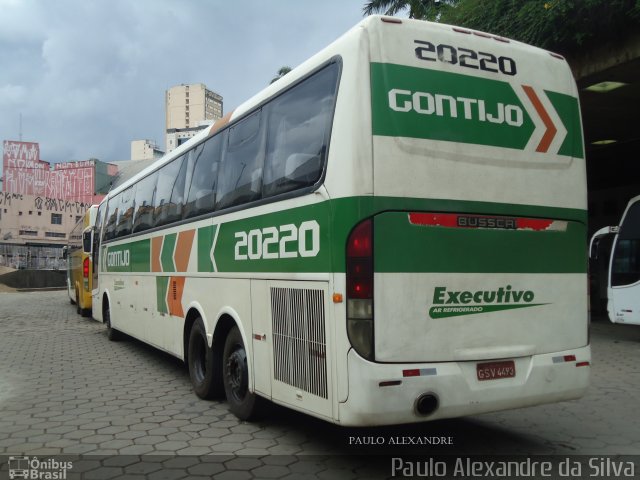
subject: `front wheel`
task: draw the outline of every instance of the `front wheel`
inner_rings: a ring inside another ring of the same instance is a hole
[[[76,312],[78,315],[82,315],[82,310],[80,304],[79,298],[79,294],[77,290],[75,292],[75,296]]]
[[[107,331],[107,338],[111,341],[117,341],[122,338],[122,334],[116,329],[112,328],[110,318],[110,308],[107,302],[103,315],[103,321],[106,327]]]
[[[249,380],[246,351],[243,342],[242,337],[237,327],[233,327],[227,337],[225,344],[223,356],[223,381],[226,397],[230,407],[231,412],[235,414],[240,420],[254,420],[260,415],[263,405],[264,400],[249,391]]]

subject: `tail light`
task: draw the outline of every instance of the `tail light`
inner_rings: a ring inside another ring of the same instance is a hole
[[[358,354],[369,361],[374,359],[373,302],[373,249],[372,220],[368,219],[355,226],[348,238],[346,252],[347,329],[349,341]]]
[[[83,262],[83,276],[84,278],[88,278],[89,276],[89,261],[90,263],[89,257],[86,257]]]

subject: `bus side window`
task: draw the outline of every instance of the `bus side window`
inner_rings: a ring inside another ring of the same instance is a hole
[[[208,140],[195,149],[194,154],[194,158],[195,164],[185,209],[184,219],[207,213],[213,211],[215,205],[216,191],[221,150],[223,139],[226,135],[226,132],[221,132]]]
[[[632,205],[629,209],[620,228],[613,255],[611,278],[611,285],[616,286],[629,285],[640,281],[640,202]]]
[[[226,148],[224,151],[219,171],[216,210],[253,201],[261,198],[262,180],[262,171],[264,155],[264,128],[261,119],[261,109],[247,117],[228,129],[228,139]]]
[[[154,226],[159,226],[170,222],[175,213],[176,208],[171,204],[171,200],[173,188],[182,166],[183,157],[182,156],[167,164],[158,170],[158,177],[155,195],[154,196]]]
[[[106,223],[103,236],[104,240],[109,240],[115,238],[116,223],[118,214],[118,209],[120,202],[120,193],[109,200],[106,214]]]
[[[135,190],[135,185],[128,188],[118,195],[121,199],[118,214],[115,235],[117,237],[125,236],[130,234],[132,230],[134,206]]]
[[[265,162],[263,196],[267,197],[313,185],[319,180],[324,166],[334,104],[338,72],[338,64],[331,64],[322,70],[277,98],[268,105],[269,123],[267,139],[267,152]]]
[[[194,165],[190,159],[190,152],[186,152],[182,157],[181,167],[175,180],[171,193],[169,204],[170,205],[165,218],[165,222],[168,223],[182,219],[184,203],[185,203],[185,185],[187,174],[190,178],[191,174],[189,167]]]
[[[139,232],[151,228],[153,225],[153,197],[156,185],[158,174],[155,172],[140,181],[137,186],[135,200],[136,210],[133,223],[133,232]]]

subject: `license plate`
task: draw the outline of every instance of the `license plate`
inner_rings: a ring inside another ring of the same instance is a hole
[[[477,379],[480,381],[490,380],[515,377],[515,364],[513,360],[508,361],[503,361],[483,363],[477,364]]]

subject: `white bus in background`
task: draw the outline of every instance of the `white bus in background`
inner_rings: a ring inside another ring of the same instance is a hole
[[[636,196],[629,201],[621,219],[619,226],[609,226],[599,229],[592,237],[590,244],[590,256],[595,259],[598,249],[598,244],[604,235],[615,234],[609,260],[609,265],[607,279],[607,312],[611,322],[640,325],[640,196]]]
[[[474,414],[578,398],[589,385],[590,355],[587,326],[586,173],[577,89],[566,61],[558,55],[490,34],[421,21],[372,16],[212,126],[109,193],[97,212],[98,274],[94,289],[94,316],[106,324],[111,339],[123,331],[186,361],[195,393],[204,399],[223,394],[239,419],[254,419],[264,399],[343,425],[399,424]]]

